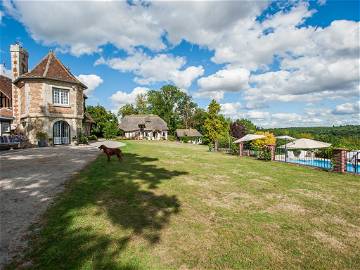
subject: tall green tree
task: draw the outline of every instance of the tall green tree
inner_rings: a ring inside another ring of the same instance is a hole
[[[148,114],[149,112],[147,99],[147,95],[145,94],[138,94],[136,97],[135,104],[135,108],[138,114]]]
[[[207,111],[201,108],[196,108],[195,111],[194,115],[192,116],[192,120],[191,120],[193,128],[197,129],[200,133],[204,135],[206,131],[205,130],[204,123],[205,125],[205,120],[207,119],[208,115]]]
[[[113,120],[111,121],[106,122],[104,126],[103,133],[104,138],[109,139],[115,138],[119,133],[118,122]]]
[[[180,107],[183,102],[184,98],[186,98],[186,94],[179,89],[175,86],[171,85],[164,85],[159,91],[155,90],[148,91],[148,96],[147,100],[149,105],[149,112],[157,115],[164,119],[168,125],[169,130],[171,134],[174,134],[175,130],[181,123]]]
[[[222,137],[227,133],[228,133],[228,126],[226,121],[224,117],[223,117],[219,114],[221,107],[219,103],[218,103],[214,100],[212,100],[208,107],[208,116],[205,121],[204,125],[206,133],[206,135],[209,139],[214,145],[215,151],[217,151],[218,147],[218,140]]]
[[[187,129],[190,128],[194,127],[194,125],[193,118],[196,111],[197,105],[194,101],[193,103],[191,96],[185,94],[180,101],[179,106],[179,112],[183,127]]]
[[[103,106],[97,105],[95,106],[88,106],[86,107],[86,111],[90,114],[93,119],[95,123],[92,126],[92,128],[91,133],[96,135],[98,137],[103,137],[104,135],[104,129],[107,122],[111,121],[115,123],[114,128],[116,125],[116,130],[117,128],[118,123],[116,115],[106,110]]]
[[[135,107],[131,104],[125,104],[125,105],[119,108],[117,115],[120,117],[124,117],[128,115],[137,114],[138,114],[138,112]]]
[[[250,122],[252,121],[248,119],[244,119],[244,118],[242,119],[237,119],[235,122],[239,125],[241,125],[244,129],[245,134],[254,133],[258,130],[257,129],[254,123]]]

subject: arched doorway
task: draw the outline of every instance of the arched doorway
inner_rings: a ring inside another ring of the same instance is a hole
[[[69,124],[65,121],[58,121],[54,123],[53,128],[53,142],[55,145],[64,144],[69,144],[70,142],[70,128]]]

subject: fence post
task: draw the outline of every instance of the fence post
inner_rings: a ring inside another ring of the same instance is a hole
[[[243,144],[241,141],[239,144],[239,155],[240,157],[243,156]]]
[[[267,145],[268,149],[270,150],[271,156],[271,161],[274,161],[275,159],[275,145],[273,144],[269,144],[271,145]]]
[[[336,172],[344,173],[346,170],[346,150],[341,148],[337,148],[333,150],[333,171]]]

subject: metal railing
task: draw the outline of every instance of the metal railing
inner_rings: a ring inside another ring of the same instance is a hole
[[[351,173],[360,174],[360,150],[356,150],[352,151],[347,151],[346,156],[346,161],[347,163],[346,167],[346,171]]]
[[[332,169],[332,167],[331,160],[327,158],[316,156],[316,155],[315,151],[299,150],[290,150],[282,148],[276,148],[275,153],[275,160],[278,161],[297,164],[308,166],[316,167],[328,170]]]

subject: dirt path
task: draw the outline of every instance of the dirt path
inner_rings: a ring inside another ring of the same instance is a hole
[[[78,147],[68,146],[64,146],[18,150],[0,152],[0,263],[0,270],[4,264],[11,260],[12,256],[26,247],[26,236],[29,225],[37,221],[41,215],[46,209],[57,193],[63,191],[64,182],[89,163],[94,160],[100,153],[96,146],[100,143],[98,142],[90,146]],[[122,146],[123,144],[116,142],[107,141],[101,143],[114,147]]]

